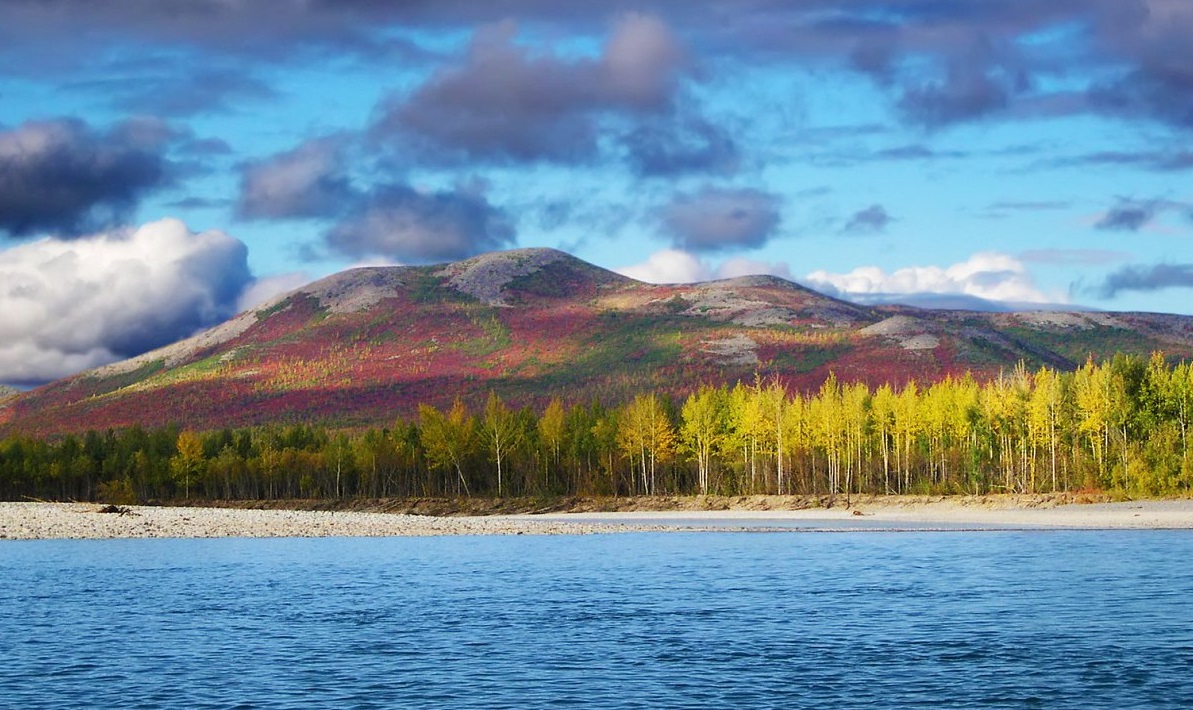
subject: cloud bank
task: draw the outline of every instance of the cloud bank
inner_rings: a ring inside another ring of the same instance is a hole
[[[0,251],[0,337],[0,382],[40,383],[150,350],[190,335],[203,328],[217,324],[235,314],[240,296],[253,281],[247,263],[247,250],[241,242],[219,231],[192,233],[178,220],[163,220],[132,229],[101,233],[70,240],[42,239]]]
[[[977,253],[965,261],[945,267],[933,266],[912,266],[889,272],[874,266],[857,268],[847,273],[831,273],[820,269],[809,274],[802,281],[809,286],[830,294],[865,303],[898,301],[900,296],[929,294],[934,295],[966,296],[986,301],[1022,304],[1026,303],[1041,304],[1063,302],[1062,298],[1046,294],[1036,286],[1021,261],[1010,255],[996,252]]]
[[[791,280],[791,274],[787,265],[735,257],[726,260],[714,267],[698,256],[682,250],[670,249],[652,253],[645,262],[615,269],[619,274],[644,282],[657,284],[690,283],[752,275],[772,275]]]

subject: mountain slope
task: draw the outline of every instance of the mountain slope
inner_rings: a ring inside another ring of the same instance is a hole
[[[450,265],[354,269],[311,284],[190,339],[147,354],[56,382],[0,403],[0,427],[44,434],[137,424],[155,426],[172,422],[199,428],[310,420],[347,424],[385,424],[414,414],[420,402],[445,407],[458,395],[477,405],[493,390],[515,404],[541,406],[555,395],[571,402],[620,402],[647,388],[682,396],[702,383],[728,383],[776,374],[792,387],[816,388],[831,369],[842,379],[881,382],[929,381],[968,370],[983,378],[1022,361],[1070,369],[1091,354],[1099,358],[1120,350],[1144,353],[1159,348],[1176,357],[1193,357],[1193,318],[1148,314],[1060,313],[995,314],[852,305],[775,277],[748,277],[699,284],[658,286],[640,283],[551,249],[525,249],[484,255]]]

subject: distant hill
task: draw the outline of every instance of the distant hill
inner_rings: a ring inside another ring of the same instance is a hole
[[[310,284],[194,337],[133,359],[87,372],[0,401],[0,428],[44,434],[133,425],[155,426],[173,422],[202,429],[278,422],[317,421],[334,424],[384,424],[413,415],[421,402],[446,408],[457,395],[478,405],[493,390],[513,404],[541,406],[555,395],[573,403],[599,399],[613,405],[649,388],[682,397],[702,383],[729,383],[777,374],[790,388],[815,389],[831,370],[842,380],[897,383],[933,380],[970,371],[982,379],[1021,362],[1071,369],[1088,357],[1161,350],[1179,359],[1193,357],[1193,318],[1158,314],[1077,312],[990,313],[917,309],[903,306],[865,307],[838,300],[778,278],[758,276],[687,285],[653,285],[637,282],[552,249],[525,249],[487,254],[449,265],[353,269]]]

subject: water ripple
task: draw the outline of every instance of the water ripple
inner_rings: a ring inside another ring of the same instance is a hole
[[[16,707],[252,708],[323,707],[590,707],[1193,708],[1193,572],[1184,564],[1193,542],[1187,531],[1109,532],[789,535],[648,534],[570,538],[413,538],[399,539],[50,541],[0,545],[1,705]]]

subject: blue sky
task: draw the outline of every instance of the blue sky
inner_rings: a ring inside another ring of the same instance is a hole
[[[0,382],[35,383],[128,356],[207,327],[271,295],[352,265],[434,263],[510,247],[551,246],[647,281],[689,281],[764,271],[860,302],[974,308],[1073,307],[1193,313],[1193,4],[1185,0],[731,0],[558,3],[545,0],[497,0],[473,3],[288,0],[0,0]]]

